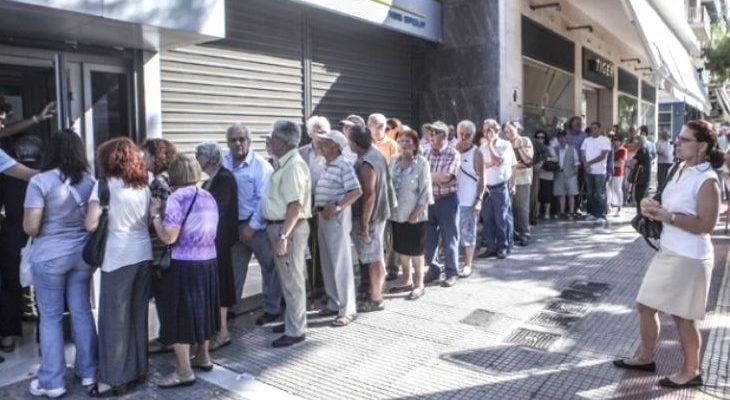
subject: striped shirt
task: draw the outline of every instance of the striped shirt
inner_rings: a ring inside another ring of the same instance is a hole
[[[430,165],[431,174],[438,173],[447,173],[452,175],[452,179],[447,184],[443,185],[433,184],[433,196],[437,198],[458,192],[457,191],[457,181],[455,178],[459,168],[460,162],[460,157],[458,152],[452,147],[445,143],[442,149],[431,147],[425,156]]]
[[[326,165],[319,178],[315,190],[315,207],[321,207],[341,201],[349,191],[359,189],[361,187],[353,167],[345,158],[342,154]]]

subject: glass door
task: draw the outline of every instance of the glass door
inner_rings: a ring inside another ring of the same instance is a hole
[[[93,150],[108,139],[121,136],[126,136],[134,139],[130,96],[131,90],[131,80],[128,70],[120,66],[83,63],[84,102],[85,106],[84,115],[84,128],[87,146],[91,145]]]

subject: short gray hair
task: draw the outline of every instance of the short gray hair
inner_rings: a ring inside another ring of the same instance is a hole
[[[206,141],[201,143],[196,146],[196,155],[201,155],[206,157],[209,161],[211,163],[219,167],[222,165],[222,156],[220,148],[218,144],[214,142],[210,141]]]
[[[237,123],[232,125],[227,129],[227,130],[226,134],[228,135],[235,132],[239,132],[243,134],[246,138],[250,140],[251,138],[249,129],[242,123]]]
[[[374,125],[380,128],[381,127],[385,127],[387,123],[387,119],[386,118],[383,114],[379,113],[374,113],[369,115],[367,122],[368,125]]]
[[[469,137],[473,138],[476,133],[476,127],[474,123],[472,121],[468,120],[461,120],[457,125],[457,131],[461,129],[468,133]]]
[[[322,116],[311,116],[306,122],[306,126],[307,132],[310,136],[314,134],[315,127],[318,127],[325,132],[329,132],[331,129],[330,123],[329,123],[328,119]]]
[[[290,121],[284,120],[277,120],[273,125],[272,132],[272,136],[277,136],[282,139],[288,144],[295,147],[298,146],[301,140],[301,130],[299,126],[295,123]]]

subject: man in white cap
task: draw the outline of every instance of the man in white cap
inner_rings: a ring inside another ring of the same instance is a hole
[[[345,158],[342,153],[349,145],[347,139],[341,131],[333,130],[318,134],[319,150],[327,162],[315,188],[314,205],[318,220],[318,238],[324,283],[327,299],[326,307],[319,312],[321,316],[336,316],[332,323],[333,326],[341,327],[349,324],[354,318],[356,311],[356,298],[350,239],[349,236],[352,229],[351,205],[362,195],[361,187],[353,166]]]

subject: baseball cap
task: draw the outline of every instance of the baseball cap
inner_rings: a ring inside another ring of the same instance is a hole
[[[351,126],[357,124],[364,126],[366,125],[364,119],[358,115],[354,114],[352,114],[347,116],[344,120],[340,121],[340,125],[344,125]]]
[[[436,121],[430,124],[430,129],[433,131],[440,131],[444,133],[448,133],[449,132],[449,128],[448,127],[444,122],[440,121]]]
[[[336,130],[330,130],[329,132],[323,133],[318,134],[317,137],[322,140],[330,140],[338,144],[341,149],[343,149],[348,146],[348,141],[344,134],[340,131]]]

